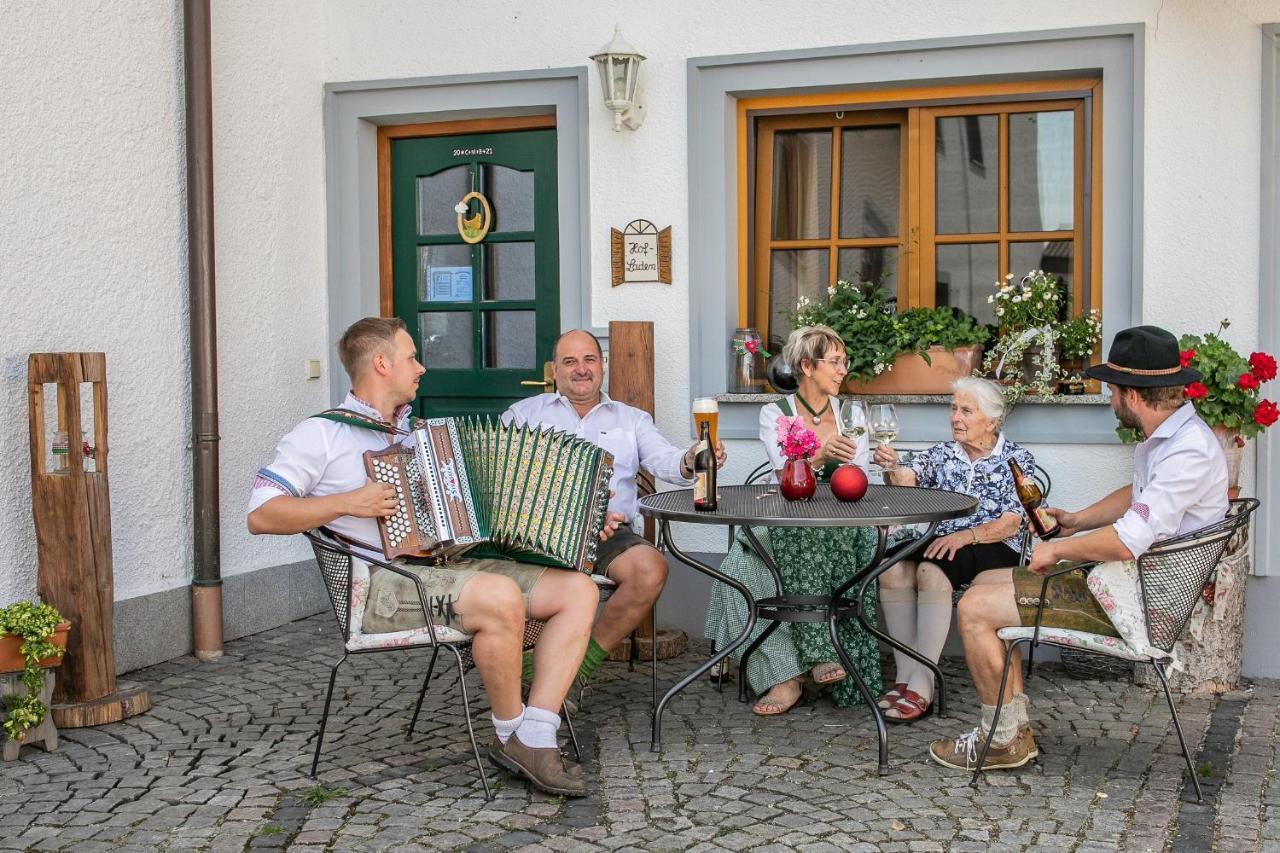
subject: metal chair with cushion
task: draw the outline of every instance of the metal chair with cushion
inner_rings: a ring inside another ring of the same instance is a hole
[[[343,639],[343,655],[331,671],[311,769],[311,777],[316,774],[338,670],[350,655],[429,648],[432,656],[405,737],[412,738],[440,650],[447,649],[458,663],[458,680],[468,734],[486,798],[493,799],[475,736],[465,674],[475,664],[471,654],[472,636],[462,631],[435,623],[427,601],[413,574],[396,565],[356,553],[335,539],[326,528],[304,532],[312,547]],[[363,633],[362,628],[363,614],[369,591],[370,569],[374,566],[407,578],[415,583],[427,624],[421,627],[386,633]],[[523,644],[525,648],[531,647],[541,632],[544,623],[533,620],[526,623]],[[580,753],[567,708],[564,715],[575,757]]]
[[[1042,644],[1151,665],[1162,686],[1198,802],[1203,802],[1200,786],[1168,686],[1165,670],[1173,661],[1172,649],[1186,628],[1196,604],[1233,537],[1243,531],[1260,502],[1254,498],[1231,500],[1225,520],[1159,543],[1137,558],[1138,594],[1145,623],[1136,634],[1117,623],[1118,632],[1131,635],[1120,639],[1081,631],[1040,626],[1049,579],[1068,573],[1093,569],[1098,563],[1073,565],[1046,573],[1042,586],[1039,606],[1034,626],[1003,627],[997,635],[1008,644],[998,698],[1002,701],[1015,648],[1025,643],[1031,651]],[[997,703],[992,728],[983,744],[970,785],[975,787],[1002,709]],[[1106,610],[1104,598],[1118,597],[1126,592],[1118,587],[1104,591],[1100,597]]]

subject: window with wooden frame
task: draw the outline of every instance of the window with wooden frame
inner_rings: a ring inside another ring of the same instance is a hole
[[[791,330],[787,316],[802,295],[818,301],[837,279],[883,282],[901,307],[952,305],[993,326],[996,320],[988,299],[997,280],[1041,268],[1061,279],[1072,315],[1101,307],[1100,174],[1093,152],[1099,149],[1101,82],[1093,78],[742,100],[739,104],[740,200],[739,324],[758,327],[775,348]]]

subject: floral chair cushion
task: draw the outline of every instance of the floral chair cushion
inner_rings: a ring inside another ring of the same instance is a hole
[[[1094,652],[1117,658],[1136,661],[1162,660],[1170,657],[1156,648],[1151,650],[1155,653],[1150,655],[1137,651],[1122,638],[1094,634],[1086,632],[1059,628],[1042,627],[1040,631],[1039,642]],[[1035,631],[1034,626],[1019,626],[1000,629],[997,635],[1003,640],[1030,639]]]
[[[1157,648],[1150,646],[1146,618],[1137,577],[1138,566],[1134,560],[1106,562],[1098,565],[1088,572],[1087,583],[1091,592],[1127,645],[1141,654],[1157,657],[1166,656]]]
[[[352,569],[349,614],[349,637],[345,646],[348,652],[378,649],[397,648],[431,644],[431,630],[426,626],[405,630],[385,633],[365,634],[362,630],[363,615],[369,596],[370,573],[368,564],[359,559],[351,558]],[[443,643],[460,643],[470,640],[470,634],[445,626],[435,626],[435,641]]]

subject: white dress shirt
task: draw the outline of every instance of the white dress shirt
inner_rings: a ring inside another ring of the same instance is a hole
[[[368,482],[362,454],[368,450],[382,450],[395,443],[403,441],[404,437],[311,416],[279,440],[273,462],[259,471],[255,479],[248,509],[249,514],[273,498],[283,495],[298,497],[317,497],[348,492],[361,488]],[[381,558],[380,539],[376,519],[341,516],[326,525],[338,533],[360,542],[375,546],[373,552]],[[382,421],[382,414],[350,392],[339,406]],[[404,405],[396,413],[396,427],[408,432],[410,406]]]
[[[611,399],[602,393],[600,402],[584,416],[579,417],[571,402],[556,391],[517,401],[502,414],[502,422],[508,424],[549,426],[595,443],[614,456],[614,468],[610,486],[613,491],[609,506],[610,511],[618,513],[629,523],[637,509],[636,475],[641,466],[666,482],[687,485],[693,482],[681,476],[680,465],[686,450],[674,446],[659,433],[651,416],[642,410]]]
[[[783,415],[782,409],[776,401],[762,407],[759,417],[759,437],[767,452],[772,470],[770,474],[769,482],[776,482],[776,472],[782,468],[784,460],[781,450],[777,442],[777,418]],[[854,441],[856,448],[852,463],[868,472],[871,458],[868,435],[866,431]],[[805,427],[812,429],[810,418],[798,404],[794,394],[787,397],[793,416],[805,414]],[[823,417],[833,416],[838,426],[841,408],[839,397],[829,397],[830,409]]]
[[[1114,525],[1117,535],[1136,559],[1158,541],[1189,532],[1224,519],[1227,511],[1227,471],[1224,453],[1214,433],[1196,413],[1191,403],[1185,403],[1165,420],[1135,451],[1131,507]]]

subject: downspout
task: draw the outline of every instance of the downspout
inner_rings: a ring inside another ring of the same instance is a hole
[[[194,567],[191,593],[192,607],[192,649],[198,660],[211,661],[223,656],[222,583],[220,573],[216,316],[214,248],[210,18],[209,0],[184,0],[184,34],[188,244],[189,254],[189,303],[192,418]]]

